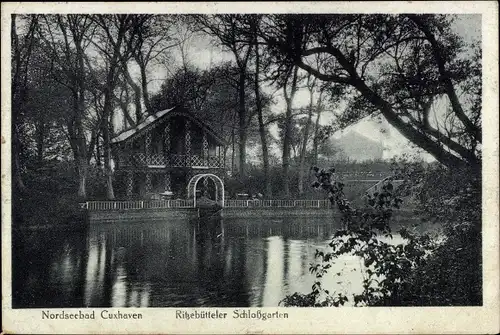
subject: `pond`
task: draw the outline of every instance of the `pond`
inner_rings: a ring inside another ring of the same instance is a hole
[[[184,220],[90,223],[87,230],[74,232],[51,230],[24,231],[13,236],[13,308],[68,307],[234,307],[276,307],[286,295],[296,292],[310,292],[315,277],[309,273],[310,262],[314,262],[315,250],[325,248],[334,232],[340,228],[338,220],[330,217],[293,217],[265,218],[254,217],[250,218],[227,218],[197,223]],[[354,257],[344,257],[336,262],[323,282],[326,288],[349,295],[360,290],[363,274],[360,260]],[[401,239],[396,233],[393,240],[400,243]],[[411,225],[412,220],[408,220],[403,225]]]

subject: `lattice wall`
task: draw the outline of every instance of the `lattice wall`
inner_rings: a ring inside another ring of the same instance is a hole
[[[170,137],[171,136],[170,131],[170,122],[167,122],[164,129],[164,150],[166,162],[165,162],[167,166],[169,163],[169,158],[171,146],[171,142]]]
[[[133,193],[133,178],[134,176],[132,171],[128,171],[127,174],[127,184],[126,193],[127,197],[131,197]]]
[[[150,172],[147,172],[146,175],[145,185],[145,189],[146,193],[150,193],[152,190],[152,176]]]
[[[205,131],[203,131],[203,138],[202,140],[203,150],[204,166],[207,166],[208,162],[207,162],[209,150],[209,146],[207,137]]]
[[[169,172],[168,171],[165,175],[164,179],[165,187],[165,191],[171,191],[171,177]]]
[[[190,156],[191,154],[191,123],[190,121],[186,121],[185,126],[185,151],[187,156]]]

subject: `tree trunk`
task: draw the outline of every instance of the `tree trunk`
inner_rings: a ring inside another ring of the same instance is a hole
[[[142,95],[141,88],[135,83],[128,70],[126,62],[122,61],[122,70],[125,77],[128,83],[134,92],[134,100],[135,110],[136,120],[138,124],[142,118],[142,106],[141,99]]]
[[[86,187],[86,182],[88,171],[88,166],[87,162],[86,157],[79,157],[78,171],[79,177],[78,197],[82,200],[84,200],[87,198]]]
[[[141,74],[141,78],[142,92],[145,106],[146,110],[149,114],[153,113],[151,106],[149,95],[147,78],[146,67],[146,66],[143,61],[138,61],[139,66]]]
[[[96,138],[96,142],[95,149],[96,147],[95,154],[96,166],[99,168],[101,168],[102,164],[101,159],[102,155],[101,154],[101,145],[99,140],[99,136],[97,136]]]
[[[13,129],[12,133],[13,143],[12,148],[13,166],[13,170],[14,182],[18,189],[21,193],[26,191],[26,188],[22,178],[20,157],[21,153],[21,148],[22,146],[19,139],[20,137],[19,132],[17,129],[17,122],[15,122],[12,127]],[[15,106],[15,102],[13,100],[13,110],[12,114],[16,113],[15,110],[18,106]]]
[[[481,159],[472,155],[468,158],[462,159],[452,154],[442,145],[443,141],[434,141],[425,130],[417,125],[415,126],[410,123],[405,122],[393,109],[390,103],[384,99],[367,85],[364,80],[359,77],[349,60],[343,56],[343,54],[337,50],[335,56],[340,65],[350,73],[349,85],[355,88],[380,111],[387,121],[409,140],[429,153],[438,161],[444,165],[451,168],[466,164],[472,166],[481,166]]]
[[[313,162],[314,166],[317,166],[318,162],[318,157],[319,137],[319,122],[322,110],[321,107],[321,95],[319,101],[318,99],[317,113],[317,117],[316,117],[314,134],[313,143]]]
[[[283,185],[284,195],[287,199],[291,196],[290,191],[289,175],[290,163],[290,158],[291,126],[294,96],[296,91],[297,83],[297,77],[298,67],[295,66],[293,70],[293,75],[290,95],[288,95],[287,88],[286,84],[283,86],[286,104],[285,127],[283,143],[282,163],[283,173]]]
[[[243,179],[246,175],[246,143],[247,139],[246,120],[245,92],[245,73],[240,72],[238,86],[239,106],[238,110],[239,122],[239,177]]]
[[[23,193],[26,191],[26,187],[23,181],[21,174],[21,166],[19,158],[18,149],[15,148],[16,146],[15,142],[19,142],[15,139],[14,140],[13,150],[14,152],[13,157],[14,169],[13,173],[15,185],[17,186],[17,190],[21,193]]]
[[[17,34],[16,17],[14,13],[11,18],[11,34],[12,64],[13,70],[11,87],[12,111],[13,144],[12,148],[13,164],[13,173],[15,185],[20,192],[25,192],[26,188],[22,179],[21,168],[21,162],[20,158],[22,147],[20,129],[22,122],[22,111],[24,103],[26,99],[27,74],[29,62],[31,56],[33,43],[33,35],[36,29],[37,24],[37,20],[36,16],[32,16],[28,32],[24,39],[28,44],[23,46],[24,54],[19,43],[19,38]]]
[[[283,186],[284,196],[289,199],[290,195],[289,173],[289,169],[290,163],[289,161],[290,157],[290,130],[291,126],[290,123],[292,112],[292,110],[288,103],[287,104],[286,110],[285,127],[283,143],[282,161],[283,177]]]
[[[265,184],[265,195],[268,199],[272,197],[272,190],[270,178],[269,173],[269,158],[267,140],[266,135],[266,131],[263,119],[262,103],[259,85],[260,61],[259,55],[258,44],[256,44],[255,47],[256,64],[255,73],[254,84],[256,100],[256,106],[258,115],[259,131],[261,141],[263,160],[263,165]]]
[[[83,124],[82,120],[84,115],[85,107],[85,76],[84,53],[81,45],[82,41],[77,39],[75,39],[76,52],[78,65],[77,90],[77,101],[75,123],[77,133],[77,137],[79,154],[78,168],[79,174],[79,184],[78,197],[85,201],[87,196],[86,187],[86,183],[88,171],[87,152],[87,146]]]
[[[106,179],[106,194],[108,200],[114,200],[115,198],[114,194],[111,164],[110,141],[110,122],[109,118],[111,113],[112,106],[111,87],[114,87],[113,83],[114,81],[114,69],[110,69],[108,76],[107,84],[105,90],[105,99],[103,111],[103,122],[101,123],[102,127],[101,131],[103,139],[102,145],[104,162],[104,172]]]
[[[307,145],[309,134],[309,130],[312,118],[313,110],[313,86],[310,89],[310,102],[308,115],[304,131],[304,135],[300,151],[299,173],[298,178],[298,187],[299,195],[303,195],[304,191],[304,177],[305,173],[304,169],[305,165],[305,161]]]
[[[231,159],[231,171],[232,175],[234,175],[235,167],[235,132],[233,127],[232,131],[231,142],[232,142]]]
[[[104,165],[104,169],[106,180],[106,194],[108,200],[114,200],[115,198],[114,194],[112,173],[111,164],[110,140],[109,122],[106,120],[105,124],[102,129],[103,135],[103,143]]]

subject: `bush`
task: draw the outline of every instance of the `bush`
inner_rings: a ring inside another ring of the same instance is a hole
[[[73,223],[82,220],[82,213],[79,208],[79,200],[77,196],[78,188],[78,176],[76,171],[72,162],[54,160],[45,162],[41,165],[28,165],[23,175],[23,179],[26,189],[23,193],[13,187],[13,218],[14,228],[21,225],[36,226],[40,226],[50,224]],[[89,170],[87,190],[89,196],[93,196],[102,192],[103,179],[99,177],[99,170],[92,167]]]
[[[436,165],[424,170],[414,168],[410,173],[406,173],[409,179],[419,181],[410,184],[412,192],[416,198],[418,207],[422,212],[425,220],[441,225],[445,239],[429,258],[426,263],[414,271],[408,281],[408,287],[402,299],[402,304],[427,305],[482,305],[482,270],[481,199],[482,199],[480,170],[467,167],[457,167],[452,170]],[[408,172],[407,169],[400,170]]]
[[[403,195],[413,195],[427,219],[435,220],[443,227],[444,241],[439,241],[426,234],[419,235],[402,228],[400,233],[407,243],[395,245],[384,242],[378,237],[383,236],[392,238],[390,223],[394,208],[399,208],[402,201],[390,182],[383,186],[383,190],[368,199],[369,207],[363,210],[356,210],[345,197],[343,184],[335,178],[333,170],[327,171],[316,169],[317,180],[313,186],[326,191],[332,203],[336,204],[342,215],[343,228],[336,233],[326,250],[316,252],[318,264],[312,264],[310,270],[317,278],[309,294],[296,293],[285,297],[281,303],[285,306],[340,306],[350,299],[340,294],[331,293],[321,285],[321,279],[340,255],[349,254],[359,256],[366,267],[362,293],[352,297],[355,306],[481,305],[481,294],[481,186],[480,171],[457,167],[453,172],[436,165],[426,168],[422,164],[403,162],[394,166],[398,178],[404,178]]]

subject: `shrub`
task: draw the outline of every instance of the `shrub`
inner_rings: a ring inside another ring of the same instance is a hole
[[[316,251],[317,264],[311,264],[310,271],[317,277],[309,294],[296,293],[286,296],[280,303],[285,306],[340,306],[350,299],[341,294],[329,291],[322,287],[321,279],[339,256],[349,254],[359,256],[366,268],[363,284],[363,292],[352,296],[354,306],[474,305],[481,304],[481,286],[480,173],[466,168],[451,171],[438,166],[425,168],[420,164],[404,162],[395,166],[394,173],[405,180],[404,187],[396,193],[392,184],[388,182],[380,193],[376,193],[368,199],[368,208],[357,210],[347,200],[343,192],[344,184],[337,180],[333,169],[328,171],[315,169],[317,180],[312,186],[325,190],[332,203],[336,205],[341,214],[342,229],[337,231],[325,251]],[[399,208],[402,202],[399,192],[405,195],[414,195],[420,208],[428,219],[433,219],[442,225],[445,238],[441,241],[434,239],[428,234],[417,234],[405,229],[399,230],[406,243],[396,245],[382,241],[381,236],[392,238],[390,225],[394,209]]]
[[[45,162],[41,165],[28,165],[23,175],[26,191],[21,193],[17,189],[13,188],[13,218],[14,228],[20,225],[39,226],[49,224],[72,223],[83,220],[78,204],[79,200],[77,196],[78,186],[78,176],[76,171],[72,162],[54,160]],[[88,195],[93,195],[102,192],[100,184],[104,183],[100,180],[98,168],[90,167],[87,188]]]

